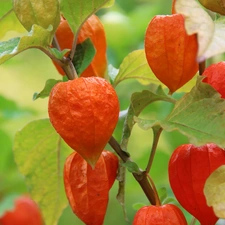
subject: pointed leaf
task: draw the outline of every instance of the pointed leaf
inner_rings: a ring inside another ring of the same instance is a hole
[[[71,149],[64,143],[51,125],[48,119],[44,119],[42,120],[33,121],[28,124],[20,131],[16,133],[14,145],[14,152],[15,160],[21,173],[25,176],[25,180],[30,191],[31,196],[40,206],[44,219],[46,225],[56,225],[63,209],[67,206],[67,199],[65,195],[63,180],[63,168],[66,157],[71,153]]]
[[[50,31],[52,29],[47,29],[47,30],[35,24],[32,28],[31,32],[29,32],[27,36],[20,37],[14,38],[4,42],[0,42],[0,64],[8,60],[19,53],[27,49],[32,48],[38,48],[36,47],[44,48],[49,45],[51,44]]]
[[[88,17],[106,4],[112,1],[108,0],[61,0],[60,5],[60,7],[64,17],[66,18],[74,34],[76,34],[83,23]]]
[[[221,166],[212,173],[207,180],[205,184],[204,191],[204,192],[207,202],[208,205],[213,207],[214,212],[218,218],[225,218],[225,191],[224,193],[225,185],[225,165],[222,166]]]
[[[134,162],[127,160],[129,161],[127,161],[124,163],[122,165],[127,168],[129,172],[133,173],[140,174],[141,172],[137,164]]]
[[[52,34],[54,34],[54,32],[57,28],[60,22],[60,18],[59,1],[57,0],[37,0],[39,1],[33,0],[13,0],[13,8],[16,15],[19,20],[24,27],[25,27],[29,32],[34,24],[35,24],[47,29],[51,24],[53,28],[52,30]]]
[[[137,50],[132,52],[126,56],[121,64],[119,69],[119,73],[117,75],[114,80],[113,86],[115,87],[121,82],[127,79],[135,79],[145,85],[150,83],[159,84],[163,86],[163,87],[167,87],[161,83],[154,74],[150,68],[147,62],[144,50],[143,49],[141,50]],[[190,90],[195,84],[195,80],[193,79],[190,81],[185,85],[180,88],[177,92],[185,92],[190,91]]]
[[[93,59],[95,55],[96,51],[94,46],[90,38],[88,38],[83,42],[77,45],[76,48],[75,54],[73,59],[73,63],[76,69],[78,75],[80,74],[89,66]]]
[[[105,4],[104,4],[102,8],[107,8],[113,6],[115,2],[115,0],[110,0]]]
[[[144,50],[143,49],[141,50],[137,50],[132,52],[126,56],[120,66],[118,75],[117,76],[114,81],[114,87],[115,87],[121,82],[126,79],[134,78],[138,80],[144,81],[146,83],[152,83],[161,84],[161,83],[155,76],[151,70],[148,64],[146,59]]]
[[[212,142],[222,147],[225,146],[225,138],[224,140],[225,132],[225,100],[221,98],[219,94],[210,85],[201,82],[202,77],[198,81],[195,87],[191,91],[191,92],[185,95],[178,101],[177,101],[173,110],[168,116],[165,120],[159,121],[151,121],[135,118],[135,120],[141,128],[146,129],[152,128],[152,126],[159,125],[164,129],[169,132],[176,130],[187,136],[192,144],[197,145],[201,145]]]
[[[44,88],[40,93],[34,93],[33,98],[33,100],[35,100],[39,98],[43,98],[48,97],[51,91],[51,90],[54,86],[56,84],[63,81],[60,80],[50,79],[46,81]]]
[[[213,21],[207,12],[203,9],[201,5],[194,0],[188,0],[190,1],[182,0],[177,0],[175,6],[177,13],[182,13],[185,17],[185,24],[188,34],[194,34],[194,33],[198,34],[198,42],[199,46],[198,55],[198,61],[203,61],[211,57],[221,53],[225,52],[225,42],[224,38],[225,32],[225,22],[224,18],[217,20],[214,23]]]
[[[141,208],[147,205],[144,203],[136,203],[132,205],[132,208],[136,211],[137,211]]]

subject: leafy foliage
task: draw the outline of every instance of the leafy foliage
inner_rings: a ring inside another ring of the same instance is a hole
[[[51,125],[48,119],[44,119],[42,120],[33,121],[28,124],[20,131],[15,135],[14,150],[15,160],[21,173],[26,177],[25,179],[28,187],[30,190],[32,198],[38,203],[42,211],[46,225],[56,225],[60,215],[61,215],[62,211],[67,205],[67,201],[63,185],[63,176],[62,178],[64,162],[67,156],[71,153],[71,149],[65,144],[63,142]]]
[[[191,91],[185,95],[178,101],[177,101],[173,110],[168,116],[165,120],[159,121],[139,119],[137,117],[135,120],[142,129],[148,129],[156,125],[160,125],[164,130],[169,131],[177,130],[188,137],[191,143],[197,145],[201,145],[212,142],[220,146],[225,146],[225,142],[224,138],[225,132],[224,128],[225,124],[225,101],[221,99],[219,94],[212,87],[207,84],[201,82],[201,79],[199,79],[195,87]]]

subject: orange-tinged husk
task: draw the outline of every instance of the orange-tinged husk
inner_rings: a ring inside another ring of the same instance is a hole
[[[111,136],[116,126],[119,115],[119,103],[117,95],[113,88],[105,79],[98,77],[89,77],[85,78],[81,77],[71,81],[61,82],[55,85],[50,93],[48,109],[50,120],[53,126],[68,145],[77,152],[93,167],[97,161]]]
[[[133,225],[187,225],[187,222],[181,210],[176,206],[172,204],[165,204],[167,205],[155,206],[153,205],[149,206],[145,206],[140,209],[139,209],[134,218]]]
[[[151,21],[148,26],[146,33],[145,40],[145,51],[147,60],[150,67],[157,78],[170,89],[170,94],[174,92],[185,84],[194,77],[198,70],[197,56],[197,52],[198,48],[197,39],[196,35],[187,35],[184,25],[184,17],[180,14],[175,14],[171,15],[155,16]]]
[[[184,209],[185,209],[197,219],[203,225],[211,225],[215,224],[218,219],[214,213],[213,208],[208,206],[206,200],[204,193],[204,186],[206,181],[212,172],[221,166],[225,164],[225,150],[212,143],[204,145],[200,146],[195,146],[191,144],[184,144],[176,148],[170,158],[168,171],[170,184],[175,196]]]
[[[90,38],[95,48],[96,52],[96,53],[91,63],[80,75],[81,77],[85,77],[94,76],[104,77],[107,67],[107,56],[106,54],[107,46],[105,33],[103,25],[100,20],[97,16],[93,14],[92,16],[88,18],[82,26],[79,32],[77,43],[78,44],[82,43],[83,42],[88,38]],[[56,32],[56,37],[58,42],[61,49],[61,50],[66,49],[72,49],[73,42],[74,36],[71,29],[70,28],[68,23],[62,16],[60,24],[57,29]],[[62,69],[58,64],[54,62],[54,64],[61,75],[65,75],[65,73]]]
[[[44,225],[41,212],[38,206],[29,196],[25,195],[22,195],[15,199],[15,205],[14,209],[10,210],[7,210],[0,218],[0,224],[3,225],[28,225]]]
[[[66,194],[73,212],[87,225],[102,225],[103,223],[107,207],[109,196],[109,191],[112,185],[116,178],[118,167],[118,159],[113,153],[104,150],[96,164],[95,168],[93,169],[87,163],[79,154],[75,152],[70,155],[67,159],[65,163],[64,170],[64,183]],[[112,168],[109,171],[108,168]]]

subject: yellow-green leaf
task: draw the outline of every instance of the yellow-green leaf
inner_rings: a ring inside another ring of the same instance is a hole
[[[78,31],[80,27],[88,17],[107,4],[111,4],[112,0],[65,0],[61,0],[60,3],[60,7],[64,17],[66,18],[70,26],[70,27],[75,35]]]
[[[33,25],[32,29],[26,36],[14,38],[4,42],[0,42],[0,64],[1,64],[8,60],[19,53],[27,49],[32,48],[37,48],[39,47],[47,50],[46,46],[47,47],[51,42],[51,29],[45,29],[37,25]]]
[[[63,181],[63,171],[65,159],[72,151],[62,140],[56,132],[48,119],[33,121],[28,124],[20,131],[16,133],[14,144],[14,156],[20,172],[25,176],[25,180],[31,195],[34,200],[38,203],[44,217],[45,225],[56,225],[63,210],[67,205],[68,203],[65,193]]]
[[[113,82],[114,87],[118,85],[121,82],[127,79],[135,79],[145,85],[152,83],[160,85],[164,88],[166,88],[166,86],[159,81],[150,68],[147,62],[147,61],[144,50],[142,49],[140,50],[136,50],[127,55],[124,59],[119,68],[119,72],[114,80],[114,84]],[[187,84],[180,88],[177,92],[186,92],[190,91],[193,86],[194,86],[196,82],[195,78],[191,79]]]
[[[53,28],[52,33],[56,30],[60,22],[60,16],[59,1],[57,0],[14,0],[13,3],[14,12],[21,23],[29,32],[34,24],[35,24],[40,26],[46,29],[47,29],[51,24]]]
[[[207,202],[208,205],[213,207],[213,209],[217,217],[221,218],[225,218],[225,173],[225,165],[224,165],[222,166],[221,166],[212,173],[207,180],[204,188],[204,192]]]

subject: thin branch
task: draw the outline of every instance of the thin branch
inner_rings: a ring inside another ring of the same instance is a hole
[[[56,59],[55,56],[53,60],[57,62],[61,67],[64,71],[66,75],[69,80],[74,80],[72,79],[78,78],[78,76],[76,71],[72,62],[72,59],[69,57],[63,57],[62,61],[58,59]],[[60,51],[61,51],[61,48],[60,47],[57,39],[55,35],[52,42],[52,46]]]
[[[153,131],[154,137],[152,146],[151,153],[150,155],[148,164],[146,168],[146,172],[149,173],[152,165],[153,161],[156,151],[159,139],[160,136],[163,130],[160,126],[159,128],[155,128],[155,130],[153,127]]]
[[[152,205],[156,205],[156,199],[155,194],[152,188],[152,187],[149,182],[146,171],[141,171],[140,169],[140,173],[132,173],[134,177],[141,187],[147,197]],[[108,142],[110,145],[124,162],[128,161],[128,160],[132,161],[128,153],[122,150],[119,144],[113,136],[112,136]]]

